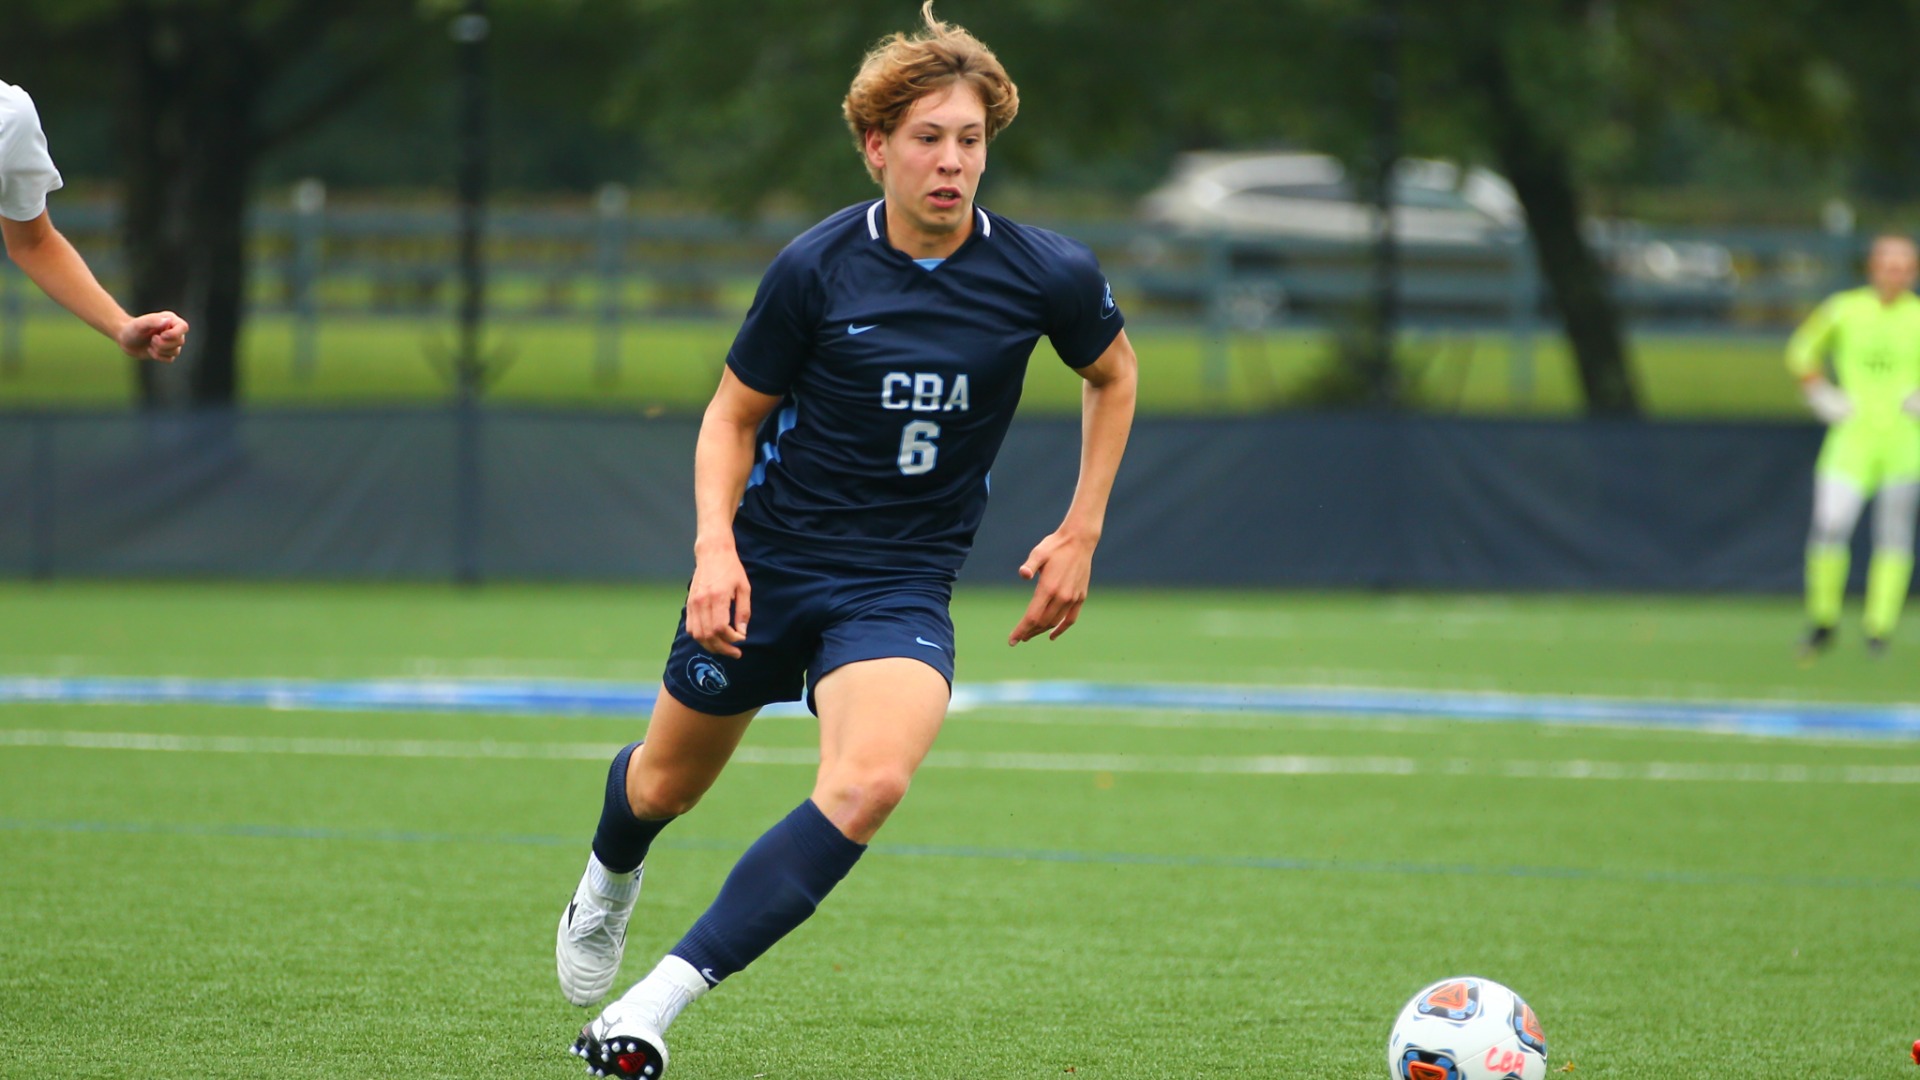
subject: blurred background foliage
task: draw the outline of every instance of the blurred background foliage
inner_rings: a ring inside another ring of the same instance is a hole
[[[998,51],[1022,88],[1022,115],[996,147],[983,201],[1052,222],[1125,219],[1183,150],[1297,148],[1333,153],[1363,178],[1381,152],[1485,164],[1512,180],[1590,412],[1637,413],[1643,405],[1621,316],[1583,224],[1599,214],[1690,226],[1818,225],[1822,206],[1844,198],[1867,229],[1912,227],[1920,200],[1920,75],[1909,54],[1920,33],[1920,0],[1864,0],[1839,7],[1808,0],[1222,0],[1177,6],[1151,0],[943,0],[938,15],[969,27]],[[32,91],[75,198],[91,191],[121,200],[130,305],[187,311],[197,334],[191,362],[137,373],[148,405],[236,401],[235,357],[243,340],[246,206],[260,194],[312,176],[342,198],[445,204],[456,179],[459,98],[451,30],[460,0],[13,0],[0,44],[0,77]],[[912,0],[490,0],[490,179],[499,204],[582,205],[605,183],[625,184],[637,210],[717,213],[741,219],[814,215],[872,192],[839,116],[839,101],[865,47],[918,20]],[[1383,101],[1397,120],[1392,144],[1380,141]]]
[[[1530,114],[1573,146],[1577,175],[1596,203],[1692,222],[1715,206],[1750,219],[1810,221],[1822,199],[1842,194],[1892,219],[1920,198],[1920,69],[1911,63],[1911,42],[1920,39],[1920,6],[1907,0],[1866,0],[1840,8],[1804,0],[1406,3],[1404,129],[1407,153],[1492,162],[1493,122],[1472,89],[1488,53],[1505,57]],[[837,110],[862,50],[917,17],[911,0],[494,0],[494,178],[508,193],[585,193],[611,179],[688,204],[744,213],[779,204],[837,205],[867,192]],[[973,29],[1000,53],[1024,91],[1021,119],[995,154],[992,183],[1049,190],[1062,203],[1135,195],[1160,179],[1177,151],[1297,145],[1361,159],[1370,135],[1371,29],[1380,5],[1354,0],[1227,1],[1179,6],[1144,0],[945,0],[936,13]],[[142,93],[129,71],[136,26],[188,13],[281,44],[249,55],[180,42],[196,69],[253,63],[244,77],[261,131],[316,103],[334,107],[258,162],[262,184],[315,175],[337,190],[440,191],[451,181],[454,157],[452,4],[273,0],[15,0],[0,48],[0,76],[33,91],[67,177],[84,185],[118,180]],[[344,74],[362,76],[347,95],[337,89]]]

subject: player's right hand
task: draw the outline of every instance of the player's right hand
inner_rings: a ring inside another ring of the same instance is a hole
[[[1852,402],[1840,388],[1822,378],[1812,378],[1803,384],[1803,393],[1810,410],[1819,420],[1829,425],[1837,424],[1849,418],[1853,412]]]
[[[745,640],[750,612],[750,587],[747,576],[737,554],[730,551],[697,559],[686,605],[686,625],[688,634],[710,654],[738,658],[743,654],[737,645]]]
[[[189,328],[188,322],[169,310],[142,315],[129,319],[116,336],[116,341],[125,353],[131,357],[171,363],[182,351]]]

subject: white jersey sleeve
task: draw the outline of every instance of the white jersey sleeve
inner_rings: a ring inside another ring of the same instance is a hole
[[[46,195],[63,186],[63,181],[51,158],[35,107],[29,95],[18,87],[0,81],[0,216],[17,221],[30,221],[40,216],[46,209]]]

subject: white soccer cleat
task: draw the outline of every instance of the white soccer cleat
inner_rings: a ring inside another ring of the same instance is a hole
[[[572,1048],[572,1053],[584,1060],[590,1075],[618,1077],[624,1080],[660,1080],[667,1067],[667,1047],[654,1011],[641,1005],[622,1000],[613,1003],[581,1031]]]
[[[636,870],[628,880],[618,880],[591,856],[573,898],[559,919],[556,943],[557,974],[563,995],[575,1005],[588,1006],[600,1000],[610,989],[620,967],[628,923],[640,889],[643,870]]]
[[[669,954],[643,979],[584,1028],[572,1047],[572,1052],[586,1061],[588,1070],[592,1075],[621,1077],[625,1080],[659,1080],[667,1067],[667,1049],[663,1034],[685,1007],[711,989],[705,977],[681,957]]]

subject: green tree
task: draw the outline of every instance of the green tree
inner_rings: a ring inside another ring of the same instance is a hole
[[[1603,16],[1603,0],[1566,0],[1543,4],[1507,0],[1465,6],[1456,14],[1430,23],[1447,29],[1441,37],[1452,71],[1433,65],[1464,93],[1448,97],[1467,113],[1473,134],[1461,150],[1486,154],[1508,178],[1523,209],[1537,265],[1550,290],[1574,359],[1590,414],[1631,415],[1640,412],[1640,398],[1630,365],[1620,308],[1613,295],[1606,268],[1585,234],[1586,211],[1578,143],[1602,126],[1612,79],[1623,74],[1614,59],[1618,42]]]
[[[1224,0],[1174,11],[1156,0],[940,0],[935,15],[964,25],[995,49],[1023,89],[1022,109],[1013,134],[995,147],[994,178],[1051,176],[1099,170],[1144,184],[1158,178],[1176,150],[1272,140],[1292,133],[1334,84],[1319,83],[1291,57],[1302,48],[1299,32],[1316,24],[1287,4]],[[808,0],[634,0],[636,44],[617,83],[615,115],[644,134],[666,177],[738,208],[752,208],[772,196],[795,193],[809,201],[851,201],[872,190],[838,117],[841,100],[865,50],[886,35],[918,27],[917,3],[907,0],[849,0],[826,7]]]

